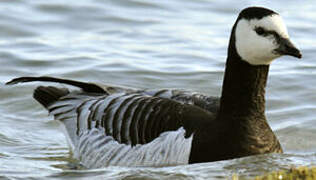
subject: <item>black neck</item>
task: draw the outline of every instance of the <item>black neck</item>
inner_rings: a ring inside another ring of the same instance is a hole
[[[241,59],[236,50],[234,33],[235,25],[232,32],[230,41],[225,73],[222,91],[221,101],[220,105],[219,118],[224,120],[233,121],[241,121],[255,119],[261,119],[265,120],[265,90],[269,68],[269,65],[263,65],[255,66],[251,65],[247,62]],[[257,118],[250,118],[249,116],[255,117]]]
[[[245,62],[239,59],[227,59],[226,70],[222,89],[222,93],[220,106],[220,110],[219,114],[221,118],[232,119],[236,117],[245,118],[245,116],[255,116],[264,117],[265,109],[265,89],[266,85],[269,66],[252,66]]]

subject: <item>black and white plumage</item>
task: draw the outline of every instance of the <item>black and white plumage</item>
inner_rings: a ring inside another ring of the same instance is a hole
[[[75,157],[80,160],[85,167],[92,168],[114,165],[125,166],[163,166],[222,160],[264,153],[283,152],[279,142],[266,121],[265,112],[265,89],[270,62],[281,55],[289,55],[300,58],[301,54],[290,41],[287,31],[280,16],[276,13],[268,9],[257,7],[251,7],[243,10],[239,15],[233,27],[230,40],[222,93],[220,98],[210,97],[200,94],[177,90],[145,90],[108,86],[49,77],[23,77],[14,79],[6,84],[14,84],[22,82],[40,81],[57,82],[79,87],[79,91],[71,91],[67,89],[50,86],[40,86],[34,92],[34,98],[39,102],[58,120],[63,124]]]

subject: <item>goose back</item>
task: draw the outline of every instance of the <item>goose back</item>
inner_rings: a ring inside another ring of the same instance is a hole
[[[218,97],[211,96],[207,96],[203,94],[186,90],[176,89],[136,89],[119,86],[107,85],[105,85],[95,84],[103,88],[106,92],[110,94],[121,93],[136,93],[149,96],[155,97],[159,97],[173,100],[183,104],[187,104],[194,105],[211,112],[213,113],[217,113],[219,109],[220,102],[220,98]]]

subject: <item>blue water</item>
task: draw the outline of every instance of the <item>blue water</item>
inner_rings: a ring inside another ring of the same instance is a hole
[[[316,94],[316,60],[312,57],[316,56],[316,10],[316,1],[302,2],[297,0],[263,1],[259,3],[253,1],[175,0],[171,1],[119,0],[100,1],[96,0],[77,1],[73,0],[64,1],[60,0],[51,1],[4,0],[0,2],[0,118],[0,177],[13,178],[90,179],[90,177],[108,179],[206,179],[225,179],[235,173],[245,177],[252,177],[272,170],[289,168],[293,165],[315,165],[316,161]],[[267,92],[267,115],[269,122],[279,139],[285,151],[283,155],[275,154],[255,156],[226,161],[174,167],[154,168],[132,168],[112,167],[95,170],[73,170],[74,162],[69,153],[66,141],[58,125],[39,104],[32,99],[32,90],[40,83],[33,83],[15,86],[3,86],[6,81],[19,76],[41,76],[45,75],[111,84],[115,84],[143,88],[174,88],[189,89],[211,95],[220,96],[228,41],[231,28],[240,10],[251,5],[258,5],[268,7],[280,13],[284,19],[292,40],[302,51],[303,59],[299,60],[289,57],[282,57],[271,64]]]

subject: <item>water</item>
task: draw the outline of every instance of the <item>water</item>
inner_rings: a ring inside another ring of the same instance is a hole
[[[97,0],[75,1],[52,1],[0,0],[0,7],[0,87],[0,177],[15,178],[87,179],[92,177],[107,179],[225,179],[235,173],[245,177],[252,177],[272,170],[289,168],[293,165],[316,165],[316,119],[314,114],[316,109],[316,62],[312,56],[316,56],[315,0],[304,4],[300,1],[266,1],[257,4],[253,1],[174,0],[170,1],[118,0],[101,1]],[[227,46],[231,28],[240,10],[250,5],[263,5],[280,13],[284,18],[293,41],[302,51],[304,59],[300,60],[289,57],[281,58],[272,63],[267,90],[267,115],[269,122],[279,139],[285,151],[283,155],[275,154],[255,156],[226,161],[174,167],[154,168],[130,168],[112,167],[94,170],[73,170],[75,163],[70,157],[66,141],[58,126],[41,106],[32,99],[32,92],[37,83],[33,83],[9,87],[2,84],[12,78],[20,76],[38,76],[47,75],[80,80],[116,84],[144,88],[185,88],[211,95],[219,96],[223,77]]]

